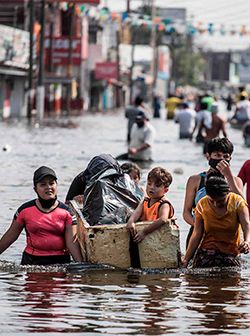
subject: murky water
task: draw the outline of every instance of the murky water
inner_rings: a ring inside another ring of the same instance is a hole
[[[245,257],[246,265],[245,269],[228,272],[219,272],[215,270],[209,272],[176,270],[172,272],[152,274],[123,272],[110,269],[98,270],[58,267],[25,268],[18,267],[25,242],[25,237],[23,233],[16,243],[1,255],[0,268],[1,335],[36,333],[55,335],[66,332],[71,335],[82,333],[89,335],[97,334],[118,335],[248,335],[250,324],[250,273],[248,264],[249,256]],[[32,177],[34,169],[43,164],[53,167],[57,171],[59,182],[59,198],[63,200],[73,177],[82,170],[93,156],[104,152],[116,155],[126,152],[126,121],[121,114],[101,114],[99,115],[87,115],[74,121],[78,127],[74,128],[58,127],[58,123],[39,127],[29,127],[23,122],[0,123],[0,160],[0,191],[1,197],[0,220],[0,234],[6,230],[17,207],[25,201],[35,197],[32,187]],[[158,132],[154,154],[155,161],[151,166],[160,165],[170,170],[174,178],[168,195],[175,208],[181,232],[181,245],[183,253],[188,228],[181,217],[185,185],[189,175],[206,169],[207,164],[201,153],[201,146],[178,140],[178,126],[171,121],[159,120],[151,120]],[[233,173],[237,174],[242,164],[250,155],[250,150],[244,147],[240,131],[228,128],[228,133],[235,146],[235,151],[232,162]],[[143,168],[142,183],[145,179],[148,168]],[[7,144],[7,151],[1,150]]]

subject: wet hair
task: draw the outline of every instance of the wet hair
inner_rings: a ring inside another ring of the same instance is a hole
[[[137,106],[141,105],[143,101],[143,98],[139,96],[138,95],[135,99],[134,104]]]
[[[229,186],[227,182],[223,176],[218,174],[211,174],[209,175],[208,176],[205,185],[206,194],[212,198],[223,197],[224,197],[228,194],[230,190]]]
[[[155,184],[160,186],[161,185],[165,186],[163,187],[168,187],[172,182],[172,175],[165,169],[161,167],[154,167],[148,174],[148,178],[146,179],[154,181]]]
[[[214,138],[207,143],[207,153],[211,155],[212,152],[218,152],[227,153],[231,155],[232,154],[234,149],[233,145],[229,139],[227,138],[222,138],[216,137],[218,138]]]
[[[121,165],[121,169],[123,173],[130,174],[131,172],[135,172],[138,176],[140,180],[141,177],[141,174],[139,166],[137,164],[128,162],[129,163],[124,163]]]

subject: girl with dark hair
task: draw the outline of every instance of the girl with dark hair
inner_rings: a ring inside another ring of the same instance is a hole
[[[193,263],[193,267],[212,267],[217,266],[221,267],[236,266],[240,266],[240,261],[238,257],[240,253],[249,253],[250,243],[250,230],[249,213],[247,203],[240,195],[230,192],[230,188],[227,182],[223,176],[217,174],[215,175],[209,175],[205,183],[206,195],[198,203],[195,209],[195,214],[194,229],[188,245],[186,253],[183,260],[183,266],[186,268],[190,260],[194,257]],[[242,227],[244,241],[240,243],[240,231]]]

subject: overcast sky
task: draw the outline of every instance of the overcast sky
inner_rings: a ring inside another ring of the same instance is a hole
[[[155,0],[156,6],[165,7],[176,7],[174,8],[182,7],[187,9],[187,19],[193,21],[196,25],[199,21],[205,24],[212,23],[218,26],[224,24],[226,29],[231,29],[233,24],[235,29],[239,31],[240,25],[246,25],[247,30],[250,31],[250,0],[173,0]],[[250,46],[250,34],[243,36],[232,36],[230,35],[222,36],[218,33],[213,36],[209,36],[208,34],[199,35],[199,41],[208,48],[211,48],[219,50],[226,49],[242,49]],[[107,5],[112,11],[125,11],[127,0],[101,0],[101,5]],[[134,9],[144,1],[141,0],[130,0],[131,8]]]

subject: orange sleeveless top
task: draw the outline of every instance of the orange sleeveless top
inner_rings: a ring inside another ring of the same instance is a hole
[[[159,210],[162,205],[166,203],[169,205],[170,209],[169,214],[169,218],[172,218],[174,214],[174,209],[171,203],[167,200],[163,198],[162,198],[151,206],[149,206],[150,202],[150,197],[149,199],[148,197],[144,199],[143,204],[143,213],[141,217],[140,216],[140,221],[154,221],[158,219],[159,217]]]

